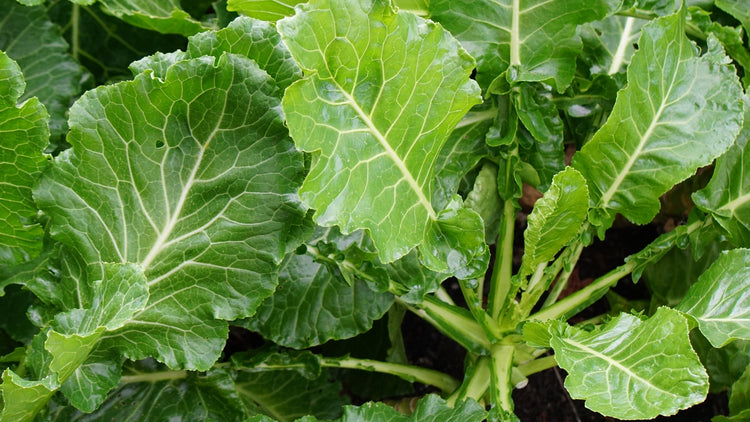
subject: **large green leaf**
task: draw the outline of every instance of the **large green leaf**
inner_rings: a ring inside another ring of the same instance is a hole
[[[49,377],[39,381],[29,381],[24,379],[11,370],[7,368],[3,373],[2,378],[3,382],[0,389],[2,392],[3,405],[2,413],[0,413],[0,421],[23,421],[35,415],[46,403],[52,395],[58,386],[54,377]]]
[[[342,339],[352,337],[370,329],[374,320],[381,318],[394,301],[390,293],[378,293],[367,285],[373,281],[362,278],[361,274],[373,273],[373,278],[385,278],[387,283],[388,274],[381,268],[361,267],[362,259],[356,259],[356,254],[364,254],[358,247],[366,233],[359,231],[350,235],[354,240],[339,240],[352,245],[344,249],[329,246],[340,234],[325,236],[315,233],[313,241],[308,241],[307,253],[303,254],[290,254],[281,265],[279,272],[279,289],[261,304],[256,314],[241,325],[259,332],[276,343],[287,347],[304,348],[321,344],[331,339]]]
[[[631,17],[613,15],[601,20],[584,25],[579,28],[579,34],[582,38],[584,47],[581,58],[588,67],[588,71],[592,74],[606,74],[613,75],[625,71],[635,50],[635,44],[638,40],[641,28],[647,21]]]
[[[588,210],[588,190],[585,181],[579,172],[569,166],[554,177],[550,189],[535,203],[533,211],[528,217],[528,226],[524,233],[525,244],[522,264],[520,272],[524,274],[531,274],[539,264],[546,263],[551,260],[563,247],[575,237],[584,221]]]
[[[698,208],[707,213],[724,229],[728,238],[736,245],[744,247],[750,247],[750,172],[746,171],[750,166],[750,154],[748,150],[750,143],[750,98],[747,94],[744,98],[745,108],[745,119],[743,128],[735,142],[724,155],[717,160],[712,177],[707,186],[693,194],[692,198]]]
[[[81,91],[80,83],[83,76],[82,68],[68,53],[68,44],[60,34],[60,30],[48,19],[45,7],[23,7],[14,0],[0,0],[0,8],[3,12],[3,16],[0,20],[0,33],[5,34],[0,39],[0,48],[18,63],[22,70],[27,84],[27,88],[22,100],[36,96],[45,106],[50,115],[50,132],[53,137],[61,137],[67,130],[66,113],[75,96],[79,95]]]
[[[182,8],[180,0],[99,0],[98,3],[106,13],[110,14],[132,25],[164,33],[179,34],[187,36],[209,29],[205,24],[194,19]],[[94,1],[83,0],[89,4]]]
[[[742,91],[734,71],[716,40],[709,37],[709,53],[696,58],[696,48],[684,34],[685,14],[683,10],[676,14],[655,20],[643,28],[638,51],[633,55],[628,71],[628,86],[619,92],[613,111],[605,124],[573,159],[573,164],[587,179],[593,204],[597,209],[591,217],[593,223],[603,229],[610,227],[616,213],[620,213],[634,223],[644,224],[650,221],[659,210],[659,197],[674,185],[692,175],[698,167],[706,165],[728,148],[734,141],[742,122]]]
[[[697,283],[690,287],[683,301],[675,308],[696,319],[703,335],[711,342],[714,347],[722,347],[731,341],[737,339],[750,340],[750,291],[749,287],[750,273],[750,250],[744,249],[735,249],[722,253],[719,257],[699,278]]]
[[[276,286],[276,267],[288,249],[296,247],[304,212],[295,194],[303,169],[301,153],[296,152],[284,129],[275,86],[266,73],[253,62],[237,55],[224,55],[218,60],[208,57],[176,63],[167,72],[164,81],[143,73],[133,81],[98,88],[85,94],[71,109],[71,133],[68,138],[73,148],[60,154],[35,191],[39,205],[52,219],[51,235],[69,247],[88,265],[80,285],[96,280],[100,262],[127,262],[140,264],[148,280],[149,300],[144,310],[128,320],[124,327],[101,338],[133,359],[152,355],[173,367],[208,369],[218,357],[227,334],[226,321],[249,316]],[[83,287],[80,308],[92,307],[98,299],[85,296]]]
[[[571,82],[575,73],[575,59],[581,50],[581,40],[576,34],[576,26],[603,18],[609,10],[605,0],[483,0],[479,1],[465,0],[432,0],[429,6],[431,17],[452,32],[478,61],[477,79],[484,90],[499,75],[508,82],[533,81],[543,81],[553,84],[558,91],[563,91]]]
[[[0,50],[0,196],[2,200],[0,204],[0,266],[19,264],[32,258],[41,252],[42,246],[43,228],[33,220],[38,212],[32,198],[32,187],[47,164],[44,152],[49,140],[48,115],[44,107],[36,98],[17,104],[25,89],[23,76],[17,63]]]
[[[669,308],[659,308],[655,315],[644,321],[632,315],[623,314],[593,332],[588,332],[559,321],[549,322],[550,343],[555,351],[555,357],[559,365],[569,373],[564,383],[573,398],[586,399],[586,406],[605,415],[627,419],[649,419],[661,415],[669,415],[703,401],[708,391],[708,376],[690,344],[687,321],[680,313]]]
[[[300,191],[303,201],[316,210],[315,219],[322,226],[339,225],[346,234],[360,228],[369,230],[382,262],[392,262],[424,242],[439,243],[438,236],[451,235],[452,213],[440,214],[432,207],[430,199],[434,163],[450,132],[471,106],[479,102],[479,89],[470,78],[473,61],[446,30],[410,13],[395,13],[386,1],[365,1],[322,0],[299,6],[296,16],[278,21],[278,29],[295,59],[307,74],[306,78],[286,90],[283,105],[291,135],[300,149],[314,154],[312,167]],[[421,249],[423,259],[438,271],[445,271],[452,263],[468,264],[477,256],[486,256],[486,249],[473,242],[469,246],[454,237],[440,244],[446,247]],[[483,237],[481,221],[477,215],[464,217],[473,227],[462,227],[466,236]],[[461,214],[472,213],[462,209]]]
[[[730,14],[740,21],[746,32],[750,32],[750,10],[744,0],[716,0],[715,3],[718,7]]]
[[[449,407],[443,399],[435,395],[428,395],[418,401],[416,408],[411,415],[404,414],[387,405],[380,403],[369,402],[357,407],[353,406],[344,406],[344,414],[336,422],[355,422],[359,421],[380,422],[431,422],[479,422],[486,419],[487,412],[475,402],[471,400],[464,401]],[[318,418],[304,417],[298,422],[317,422]]]

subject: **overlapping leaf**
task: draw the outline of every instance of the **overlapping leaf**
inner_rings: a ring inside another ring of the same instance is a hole
[[[661,415],[669,415],[703,401],[708,391],[708,377],[700,361],[690,345],[687,320],[678,312],[668,308],[659,308],[655,315],[644,321],[632,315],[622,314],[596,331],[588,332],[557,321],[550,323],[551,344],[558,364],[569,373],[564,384],[572,397],[586,400],[587,407],[608,416],[627,419],[649,419]]]
[[[304,1],[302,0],[228,0],[227,5],[227,9],[231,11],[235,11],[250,17],[268,21],[276,21],[282,18],[294,15],[294,6]]]
[[[336,422],[352,422],[365,420],[373,422],[406,422],[410,421],[429,422],[478,422],[484,420],[487,415],[486,411],[474,401],[468,400],[449,407],[444,400],[435,395],[429,395],[420,399],[412,415],[406,415],[385,404],[369,402],[357,407],[351,406],[344,406],[344,414]],[[317,422],[318,418],[304,417],[298,422]]]
[[[294,194],[302,171],[301,155],[296,152],[283,127],[274,86],[269,77],[252,62],[239,56],[225,55],[218,59],[207,57],[177,63],[169,69],[163,81],[142,73],[134,80],[88,92],[71,110],[71,133],[68,140],[74,147],[60,155],[35,192],[38,203],[52,218],[52,236],[76,251],[88,266],[81,284],[97,279],[100,262],[128,262],[140,264],[148,280],[149,302],[122,328],[101,338],[109,345],[116,345],[127,357],[136,358],[152,355],[172,366],[206,369],[217,359],[227,333],[226,321],[251,315],[263,299],[272,293],[276,283],[275,268],[288,248],[297,245],[298,227],[304,213]],[[97,297],[81,297],[83,309],[97,305]]]
[[[187,36],[209,29],[201,22],[196,20],[182,8],[179,0],[162,0],[158,1],[146,0],[99,0],[98,2],[106,13],[113,15],[132,25],[164,33],[179,34]],[[94,0],[82,2],[90,5]]]
[[[41,253],[43,232],[42,227],[34,221],[37,210],[32,198],[32,186],[48,163],[43,153],[49,141],[48,115],[44,107],[36,98],[17,104],[25,89],[23,76],[17,63],[0,50],[0,196],[2,200],[0,204],[0,266],[20,264]]]
[[[446,30],[409,13],[395,13],[387,2],[323,0],[300,6],[296,16],[278,21],[278,29],[295,59],[309,75],[286,90],[283,105],[290,131],[298,147],[314,154],[313,165],[300,191],[303,201],[316,210],[315,219],[322,226],[339,225],[345,234],[362,228],[369,230],[382,262],[392,262],[425,241],[440,243],[437,237],[450,233],[451,215],[439,215],[430,202],[434,163],[450,132],[469,108],[480,101],[478,87],[469,77],[474,62]],[[442,243],[440,248],[421,248],[422,257],[434,270],[443,271],[450,267],[465,265],[487,253],[478,244],[460,245],[463,240],[454,238]],[[475,214],[463,220],[473,224],[464,235],[484,238],[480,219]]]
[[[478,1],[432,0],[429,6],[431,17],[452,32],[478,61],[477,79],[483,89],[487,89],[492,81],[499,76],[508,82],[525,81],[543,81],[551,83],[561,92],[570,84],[575,72],[575,59],[581,49],[581,40],[576,34],[576,27],[581,24],[603,18],[609,10],[606,2],[598,0],[557,0],[553,1],[537,0],[486,0]]]
[[[631,221],[640,224],[648,223],[659,210],[658,197],[674,185],[693,174],[697,168],[708,164],[732,144],[742,124],[742,91],[734,71],[716,40],[709,37],[709,53],[696,58],[696,49],[684,34],[685,14],[684,10],[676,14],[655,20],[644,27],[639,43],[639,51],[633,55],[628,71],[628,86],[620,92],[611,115],[605,124],[573,159],[573,166],[581,172],[588,182],[593,204],[598,208],[591,221],[604,230],[610,226],[616,213],[620,213]]]
[[[675,308],[696,319],[703,335],[711,342],[714,347],[722,347],[731,341],[737,339],[750,340],[750,289],[748,289],[748,280],[750,280],[750,250],[744,249],[735,249],[723,253],[700,277],[697,283],[690,287],[683,301]]]
[[[604,74],[613,75],[625,71],[635,50],[634,45],[638,40],[641,28],[647,21],[630,17],[612,15],[602,20],[590,23],[579,28],[579,32],[584,44],[582,59],[588,65],[588,69],[591,74]]]
[[[744,98],[745,110],[745,119],[743,128],[735,142],[724,155],[717,160],[712,178],[706,187],[693,194],[693,199],[697,207],[711,216],[725,231],[730,240],[737,246],[750,247],[750,173],[744,169],[750,168],[750,152],[747,151],[750,143],[750,98],[746,94]]]

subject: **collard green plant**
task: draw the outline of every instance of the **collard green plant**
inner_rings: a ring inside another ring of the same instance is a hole
[[[488,2],[399,0],[221,1],[1,1],[0,26],[0,394],[0,422],[104,420],[338,421],[517,421],[523,402],[514,403],[512,394],[530,375],[558,366],[567,372],[565,388],[594,412],[621,419],[649,419],[703,403],[708,394],[729,389],[729,411],[713,420],[742,420],[750,413],[749,374],[735,362],[749,362],[750,182],[746,181],[750,114],[747,8],[737,1],[672,2],[521,0]],[[572,293],[566,287],[595,238],[606,239],[621,225],[659,221],[661,195],[697,173],[691,188],[690,215],[604,274]],[[420,318],[466,351],[462,376],[448,375],[446,362],[420,367],[409,346],[423,335],[404,324],[406,312]],[[610,291],[625,277],[637,282],[642,273],[653,293],[648,304],[629,302]],[[613,311],[590,306],[607,295]],[[680,265],[680,280],[672,280],[668,265]]]

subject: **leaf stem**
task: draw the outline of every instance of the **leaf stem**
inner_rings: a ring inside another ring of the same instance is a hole
[[[513,360],[515,348],[510,344],[503,344],[499,343],[493,345],[491,351],[491,377],[490,390],[493,403],[498,406],[504,411],[509,412],[513,412],[513,401],[511,396],[513,389],[513,385],[511,381],[511,376],[513,365]]]
[[[516,210],[513,200],[506,200],[504,204],[503,213],[500,224],[500,233],[498,239],[498,247],[496,253],[496,258],[491,278],[490,293],[488,300],[488,308],[490,316],[497,321],[509,301],[514,300],[510,296],[512,288],[512,265],[514,233]]]
[[[577,262],[578,262],[584,246],[584,242],[577,242],[573,248],[567,248],[554,264],[562,265],[562,271],[557,276],[557,281],[551,290],[542,307],[548,307],[557,301],[561,293],[567,287],[569,279]]]
[[[145,382],[154,383],[162,381],[166,381],[182,379],[186,378],[188,375],[188,371],[184,370],[175,370],[171,371],[163,371],[151,373],[142,373],[135,375],[122,376],[120,379],[120,384],[125,384]]]
[[[466,303],[470,311],[474,318],[484,330],[485,333],[490,340],[491,341],[497,341],[501,339],[502,335],[497,321],[489,316],[482,306],[481,300],[474,289],[470,286],[468,280],[459,280],[459,284]]]
[[[490,386],[491,371],[490,368],[490,358],[487,356],[481,356],[474,363],[467,368],[466,375],[463,382],[458,390],[457,390],[448,398],[447,403],[450,406],[454,406],[457,402],[465,400],[469,398],[481,403],[483,398]]]
[[[529,376],[534,374],[557,366],[557,362],[553,354],[536,359],[524,364],[517,367],[524,376]]]
[[[79,60],[80,38],[80,6],[75,3],[72,4],[71,19],[72,22],[71,27],[71,56],[77,61]]]
[[[456,125],[455,129],[468,126],[482,121],[487,120],[494,119],[497,115],[497,108],[491,108],[491,109],[467,113],[463,119]]]

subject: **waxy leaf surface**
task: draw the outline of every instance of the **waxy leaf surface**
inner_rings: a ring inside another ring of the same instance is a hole
[[[608,10],[606,2],[599,0],[447,0],[432,0],[429,6],[432,19],[442,24],[458,38],[464,46],[478,60],[478,71],[477,80],[485,90],[496,77],[501,76],[508,82],[525,81],[543,81],[553,83],[558,91],[563,91],[571,82],[575,73],[575,59],[581,49],[581,40],[576,34],[576,27],[581,24],[603,18]]]
[[[588,183],[593,204],[597,209],[591,221],[602,229],[609,228],[617,212],[638,225],[650,222],[660,208],[658,198],[675,184],[692,175],[698,167],[706,165],[726,150],[734,141],[742,122],[742,91],[734,71],[715,39],[709,37],[709,52],[699,58],[695,47],[684,33],[685,18],[682,12],[655,20],[644,27],[637,52],[633,55],[628,71],[628,86],[619,92],[614,108],[606,123],[574,157],[572,165],[583,174]]]
[[[669,308],[659,308],[655,315],[644,321],[632,315],[622,314],[596,331],[588,332],[557,321],[550,323],[551,344],[558,364],[569,373],[564,385],[574,399],[586,399],[586,406],[605,415],[627,419],[650,419],[660,415],[669,415],[703,401],[708,391],[708,377],[701,363],[690,344],[687,321],[680,313]]]
[[[469,78],[474,62],[451,35],[439,26],[409,13],[397,13],[384,1],[365,1],[321,0],[298,6],[296,16],[278,21],[278,29],[295,59],[307,74],[305,79],[292,85],[285,93],[283,105],[291,135],[300,149],[313,153],[312,167],[299,193],[304,202],[316,210],[315,221],[322,226],[339,225],[346,234],[358,229],[368,229],[384,263],[396,260],[427,239],[433,241],[443,224],[431,204],[434,163],[450,132],[469,109],[480,101],[478,86]],[[444,248],[421,248],[424,260],[447,262]],[[471,262],[474,251],[454,250],[458,239],[448,249],[464,255],[462,261]],[[483,231],[481,224],[470,231]]]
[[[77,252],[86,264],[86,280],[97,280],[101,262],[139,263],[148,280],[149,301],[145,308],[120,329],[103,337],[133,360],[151,355],[170,365],[208,370],[220,353],[228,330],[225,321],[249,316],[276,286],[276,267],[288,248],[296,247],[304,212],[295,195],[302,170],[301,154],[296,152],[284,129],[275,87],[269,77],[254,62],[237,55],[224,55],[219,59],[208,57],[180,62],[169,68],[163,81],[144,72],[133,81],[98,88],[85,94],[71,109],[71,134],[67,137],[73,148],[59,155],[35,192],[38,203],[52,219],[52,236]],[[97,299],[82,297],[84,309]]]
[[[744,249],[735,249],[722,253],[719,257],[699,278],[697,282],[688,291],[685,297],[676,309],[694,318],[698,323],[701,333],[717,348],[722,347],[731,341],[737,339],[750,340],[750,250]]]
[[[43,153],[49,141],[48,115],[44,107],[36,98],[17,104],[25,89],[25,84],[21,70],[17,63],[0,50],[0,199],[0,266],[20,264],[41,253],[43,228],[33,220],[38,212],[32,198],[32,188],[36,180],[47,165],[47,161]]]

